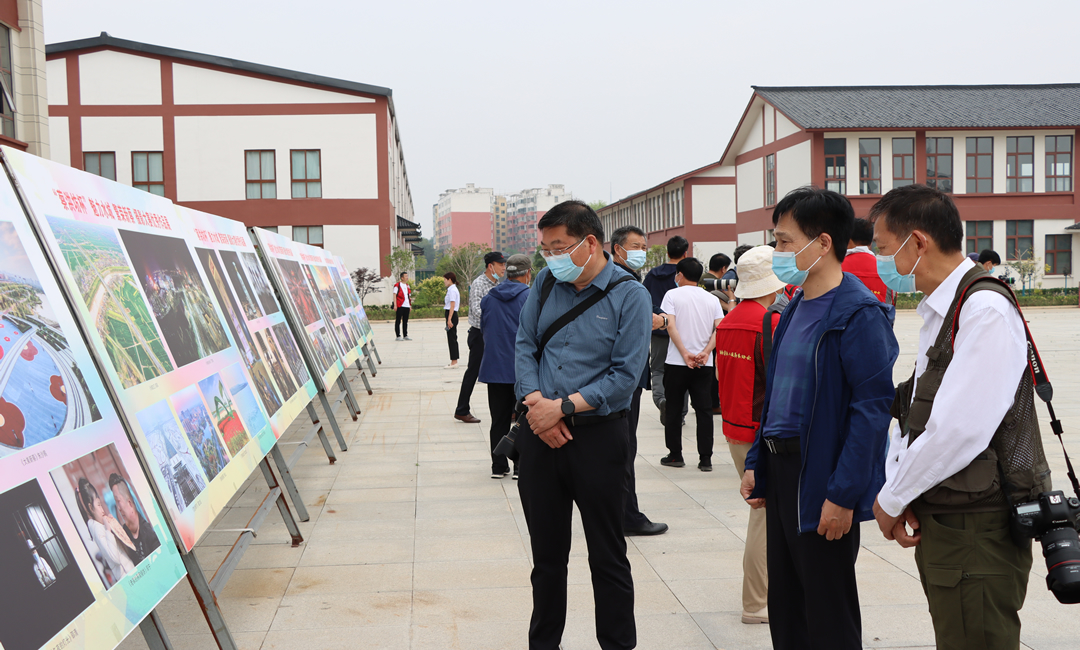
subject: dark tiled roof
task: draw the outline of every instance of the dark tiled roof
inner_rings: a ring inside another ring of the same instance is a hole
[[[804,129],[891,128],[963,128],[1050,127],[1072,127],[1080,125],[1080,84],[1049,84],[1045,85],[815,87],[753,87],[757,93]]]
[[[164,47],[112,37],[102,31],[101,36],[46,45],[46,54],[51,55],[66,52],[96,48],[127,50],[162,57],[169,57],[213,65],[231,69],[287,79],[317,85],[344,90],[388,97],[393,93],[389,88],[382,87],[279,68],[222,57]]]
[[[420,232],[420,223],[410,221],[398,215],[396,215],[397,230]]]
[[[1076,230],[1080,230],[1080,222],[1077,223],[1071,226],[1066,227],[1065,230],[1071,230],[1069,231]]]

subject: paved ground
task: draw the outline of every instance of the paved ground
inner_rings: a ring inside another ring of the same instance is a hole
[[[472,412],[486,422],[471,426],[451,420],[462,371],[442,369],[448,359],[443,329],[437,320],[411,323],[412,342],[394,342],[391,323],[374,325],[384,363],[373,381],[374,396],[361,395],[362,416],[357,424],[346,419],[350,449],[331,467],[319,447],[310,447],[295,471],[312,520],[300,525],[306,540],[299,548],[290,548],[281,523],[266,525],[219,600],[240,648],[493,649],[525,647],[530,604],[528,535],[514,481],[489,479],[486,395],[481,383],[474,394]],[[640,649],[751,649],[771,647],[767,627],[740,624],[741,550],[748,510],[737,494],[738,480],[725,449],[717,448],[714,473],[660,467],[664,434],[649,400],[644,399],[637,470],[640,506],[653,520],[670,523],[670,532],[656,538],[630,538]],[[858,566],[865,644],[868,648],[932,648],[932,630],[911,552],[885,541],[870,522],[864,525]],[[1057,412],[1068,430],[1067,443],[1080,461],[1080,312],[1074,308],[1031,309],[1027,314],[1058,396]],[[1039,650],[1074,649],[1080,636],[1079,610],[1058,604],[1044,587],[1045,568],[1038,551],[1023,616],[1023,647]],[[571,561],[569,618],[563,648],[596,648],[585,544],[578,524]],[[158,607],[176,649],[214,647],[186,581]],[[242,527],[266,489],[258,475],[215,525],[220,528]],[[920,319],[909,310],[899,315],[896,328],[903,353],[895,368],[898,380],[910,375]],[[211,533],[196,547],[199,558],[212,573],[233,540],[228,533]],[[1043,426],[1057,488],[1066,486],[1061,448]],[[146,647],[137,631],[121,646],[126,649]],[[299,422],[285,440],[300,432]]]

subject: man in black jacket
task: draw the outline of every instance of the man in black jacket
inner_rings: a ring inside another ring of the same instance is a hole
[[[687,256],[689,242],[681,236],[673,236],[667,243],[668,262],[652,269],[642,282],[651,295],[654,313],[659,313],[663,317],[660,307],[667,292],[676,288],[675,276],[676,272],[675,265]],[[666,398],[663,384],[664,372],[664,363],[667,353],[669,339],[665,322],[662,326],[653,330],[651,342],[650,359],[652,391],[652,398],[660,413],[661,424],[665,424],[666,410]],[[686,415],[689,404],[683,404],[682,417]]]

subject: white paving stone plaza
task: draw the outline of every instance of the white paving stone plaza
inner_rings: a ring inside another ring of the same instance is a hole
[[[452,420],[463,370],[442,369],[449,357],[441,321],[410,322],[411,342],[394,342],[392,322],[373,324],[383,361],[371,383],[375,394],[367,397],[359,380],[352,381],[363,413],[355,424],[339,409],[349,447],[332,466],[317,443],[308,449],[294,472],[312,519],[299,525],[306,541],[294,549],[276,512],[272,513],[219,600],[238,646],[247,650],[336,649],[525,649],[531,607],[529,538],[514,481],[489,479],[488,416],[484,385],[478,384],[471,403],[480,425]],[[741,558],[748,508],[738,495],[738,480],[718,427],[713,473],[658,465],[666,451],[656,410],[644,395],[636,472],[641,510],[653,520],[670,524],[670,532],[657,537],[627,538],[635,585],[639,649],[754,649],[771,647],[767,626],[740,624]],[[933,648],[933,631],[911,552],[883,539],[872,521],[863,524],[858,568],[865,648]],[[1057,414],[1064,424],[1070,452],[1080,461],[1080,311],[1076,308],[1029,309],[1026,314],[1055,388]],[[1023,612],[1023,647],[1038,650],[1075,650],[1080,644],[1080,609],[1058,604],[1045,587],[1045,566],[1036,543],[1034,567]],[[564,650],[595,648],[592,599],[584,537],[576,519]],[[175,649],[215,647],[186,580],[157,608]],[[214,527],[234,529],[244,527],[267,488],[258,471]],[[902,349],[894,374],[899,381],[911,373],[921,319],[912,311],[899,312],[895,329]],[[236,533],[209,533],[196,549],[201,562],[212,573],[235,539]],[[1038,405],[1056,489],[1067,489],[1062,451],[1049,430],[1045,407]],[[307,418],[302,415],[282,440],[302,437]],[[146,647],[138,630],[120,646],[126,650]],[[693,422],[683,428],[692,449]],[[462,355],[468,356],[462,332]]]

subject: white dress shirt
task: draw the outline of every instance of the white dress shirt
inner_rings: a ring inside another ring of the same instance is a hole
[[[990,291],[981,291],[970,295],[958,317],[959,327],[954,342],[954,355],[936,395],[926,429],[914,442],[900,436],[900,427],[894,421],[886,464],[886,482],[878,496],[879,505],[889,516],[898,516],[916,498],[964,468],[987,448],[1000,423],[1012,405],[1019,380],[1027,368],[1027,344],[1024,324],[1018,311],[1005,297]],[[920,376],[928,365],[927,351],[935,342],[961,279],[975,264],[966,258],[932,294],[922,300],[916,310],[925,322],[920,332],[915,375]]]

